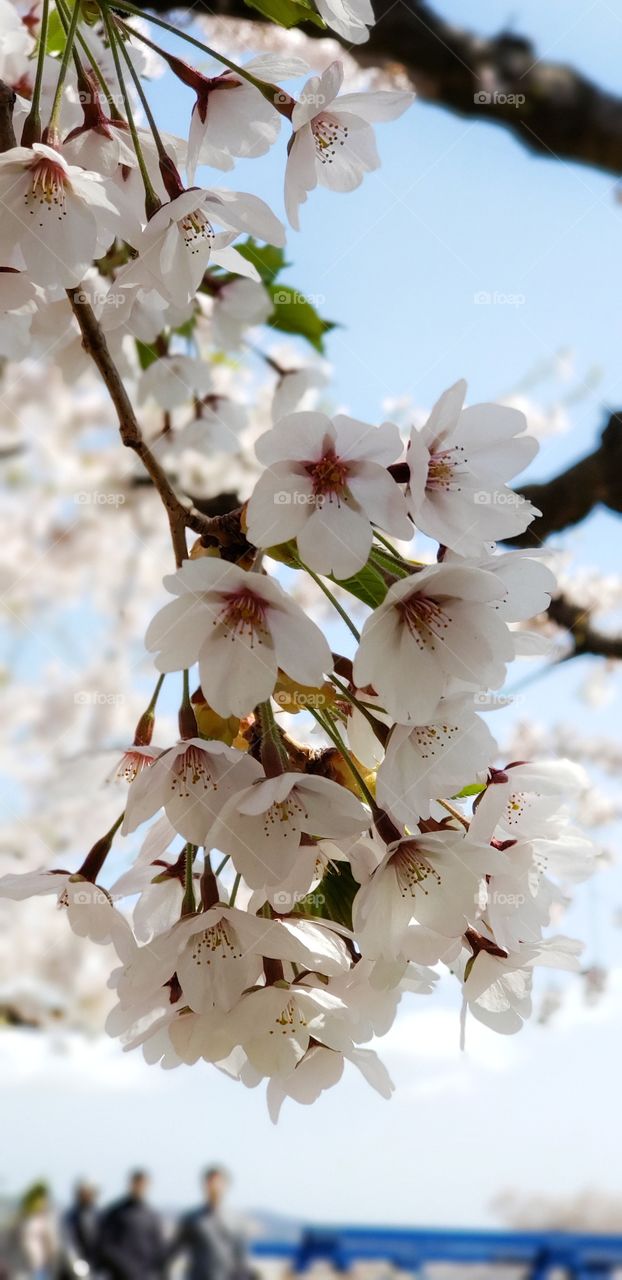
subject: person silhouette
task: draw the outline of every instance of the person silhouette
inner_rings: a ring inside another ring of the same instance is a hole
[[[224,1201],[230,1185],[230,1176],[223,1166],[208,1167],[202,1177],[203,1202],[182,1218],[173,1248],[173,1255],[183,1254],[186,1260],[186,1280],[248,1280],[249,1275],[244,1238],[239,1229],[230,1221],[224,1210]]]
[[[130,1175],[127,1194],[107,1209],[101,1223],[99,1253],[103,1274],[110,1280],[163,1280],[166,1273],[167,1250],[160,1216],[149,1204],[147,1200],[150,1184],[149,1176],[144,1170],[136,1170]]]

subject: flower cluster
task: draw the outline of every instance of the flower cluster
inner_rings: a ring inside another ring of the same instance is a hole
[[[526,635],[516,624],[545,609],[553,579],[542,563],[519,552],[498,553],[485,539],[529,522],[529,504],[492,501],[533,450],[519,414],[487,405],[462,410],[463,387],[442,397],[424,428],[413,432],[404,459],[398,430],[310,412],[289,415],[259,439],[256,452],[266,466],[239,518],[243,549],[235,563],[201,544],[164,583],[171,596],[150,623],[145,641],[161,674],[186,673],[177,744],[152,746],[153,708],[142,720],[120,768],[131,782],[121,830],[130,834],[155,817],[136,865],[107,893],[95,885],[103,848],[95,847],[78,873],[4,878],[4,894],[57,890],[74,928],[98,941],[112,941],[120,960],[108,1030],[166,1066],[205,1059],[251,1086],[265,1077],[274,1114],[285,1095],[308,1102],[340,1078],[345,1061],[353,1062],[384,1095],[391,1083],[368,1042],[391,1024],[403,993],[430,993],[443,963],[461,983],[465,1008],[500,1032],[515,1032],[528,1014],[534,966],[576,967],[577,946],[568,939],[543,936],[564,885],[590,873],[593,847],[570,826],[562,802],[585,785],[580,768],[565,763],[495,767],[496,743],[479,711],[501,684]],[[320,628],[279,581],[282,562],[303,575],[307,566],[337,607],[348,592],[358,613],[369,592],[377,592],[352,655],[333,652]],[[412,536],[419,509],[444,538],[436,564],[416,562],[383,535]],[[299,743],[278,720],[284,706],[305,710],[322,730],[323,747]],[[133,928],[111,899],[138,894]],[[475,796],[472,816],[461,797]]]
[[[521,412],[491,403],[464,408],[465,383],[450,388],[406,442],[392,422],[377,426],[312,407],[321,370],[265,358],[277,384],[258,431],[231,389],[214,353],[243,348],[249,328],[277,322],[284,227],[269,206],[253,194],[193,185],[199,164],[230,171],[237,157],[261,157],[275,141],[283,117],[291,128],[285,174],[285,206],[291,224],[316,184],[349,192],[379,163],[371,124],[399,116],[413,96],[401,91],[340,94],[343,68],[333,62],[294,98],[277,83],[303,74],[298,60],[260,56],[241,68],[203,45],[222,65],[211,77],[158,46],[129,0],[89,4],[59,0],[31,8],[27,25],[0,12],[0,73],[17,91],[14,124],[18,141],[0,154],[0,261],[2,268],[0,351],[11,358],[51,348],[69,383],[91,357],[118,413],[121,437],[141,462],[168,515],[177,569],[163,579],[168,595],[145,632],[160,678],[117,767],[119,786],[129,788],[122,812],[72,871],[56,868],[0,878],[3,898],[55,895],[75,935],[116,950],[108,1031],[166,1067],[205,1060],[251,1087],[265,1079],[273,1116],[286,1096],[308,1103],[337,1082],[349,1061],[386,1097],[393,1085],[370,1043],[390,1027],[403,995],[432,993],[444,966],[460,986],[463,1009],[503,1033],[517,1031],[528,1014],[534,966],[578,967],[574,942],[544,934],[570,883],[590,873],[593,846],[570,826],[564,803],[585,786],[582,771],[569,763],[499,765],[497,747],[482,712],[493,708],[510,663],[537,643],[523,625],[547,607],[554,578],[540,559],[494,546],[524,531],[538,512],[508,486],[536,452]],[[195,95],[187,141],[160,133],[142,80],[162,63]],[[373,16],[367,3],[317,2],[322,20],[353,43],[365,38]],[[140,830],[143,844],[131,867],[111,884],[107,860],[116,840]],[[160,693],[173,673],[182,673],[178,739],[162,726]],[[136,496],[137,474],[128,470],[116,505]],[[425,561],[413,556],[415,534],[431,541]],[[307,306],[304,324],[326,325]],[[136,542],[147,540],[141,507]],[[132,401],[145,410],[139,427]]]

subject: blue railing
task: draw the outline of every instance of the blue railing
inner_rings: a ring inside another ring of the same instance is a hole
[[[253,1251],[258,1256],[280,1257],[288,1260],[292,1271],[303,1272],[319,1261],[328,1262],[338,1271],[347,1271],[355,1262],[379,1260],[416,1275],[427,1263],[438,1262],[517,1266],[532,1280],[544,1280],[556,1269],[562,1268],[572,1280],[592,1280],[613,1276],[618,1267],[622,1271],[622,1236],[586,1235],[561,1232],[527,1232],[365,1228],[347,1227],[317,1227],[304,1229],[297,1241],[273,1241],[261,1239],[254,1242]]]

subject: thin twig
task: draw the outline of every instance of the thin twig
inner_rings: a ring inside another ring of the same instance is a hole
[[[177,564],[181,564],[188,554],[185,530],[189,528],[201,535],[219,536],[219,517],[208,517],[187,508],[176,495],[163,469],[144,440],[133,408],[118,370],[111,356],[104,333],[91,307],[77,288],[67,290],[69,301],[81,331],[83,347],[96,366],[107,389],[117,414],[120,434],[123,444],[134,451],[140,459],[159,494],[167,513]]]

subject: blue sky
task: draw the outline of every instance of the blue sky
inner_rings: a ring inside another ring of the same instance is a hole
[[[385,1054],[399,1084],[396,1099],[387,1105],[351,1077],[311,1112],[288,1107],[277,1130],[269,1124],[261,1098],[201,1068],[164,1075],[97,1045],[75,1045],[55,1054],[34,1039],[5,1042],[5,1138],[13,1159],[4,1181],[15,1188],[38,1172],[54,1175],[62,1191],[77,1172],[93,1173],[111,1194],[127,1166],[140,1160],[155,1169],[157,1198],[175,1205],[193,1194],[195,1170],[209,1159],[225,1159],[235,1170],[239,1202],[313,1218],[468,1223],[488,1222],[493,1195],[505,1186],[556,1192],[597,1185],[622,1192],[619,1108],[621,990],[616,978],[605,1006],[586,1011],[577,988],[554,1029],[531,1028],[510,1042],[474,1027],[465,1057],[458,1053],[457,1007],[453,995],[402,1018]],[[302,233],[288,236],[289,281],[310,295],[324,295],[321,311],[344,326],[328,339],[335,403],[377,421],[384,397],[406,395],[425,406],[460,375],[469,378],[471,400],[496,398],[519,385],[531,369],[552,366],[561,348],[574,352],[574,373],[565,388],[550,374],[532,392],[545,403],[571,393],[571,431],[546,441],[532,475],[550,475],[591,446],[608,408],[622,404],[620,365],[622,257],[622,212],[611,176],[529,153],[505,130],[418,102],[402,120],[378,129],[383,168],[349,197],[316,191],[302,210]],[[510,15],[494,0],[471,0],[468,25],[489,34],[507,25],[534,38],[541,55],[572,63],[617,92],[622,16],[608,4],[573,0],[514,0]],[[582,671],[573,664],[534,686],[520,714],[583,716],[589,733],[614,727],[621,707],[585,712],[572,702]],[[618,569],[618,522],[599,512],[568,540],[580,563]],[[260,193],[281,213],[285,135],[270,156],[215,181]],[[594,912],[606,931],[605,952],[616,959],[607,889],[586,890],[571,920],[595,948]],[[186,133],[189,97],[166,82],[155,87],[156,99],[172,130]],[[476,303],[480,292],[523,296],[521,305]],[[436,8],[459,23],[465,21],[463,0],[446,0]],[[614,896],[620,883],[615,872],[608,883]],[[85,1136],[94,1151],[85,1167]]]

